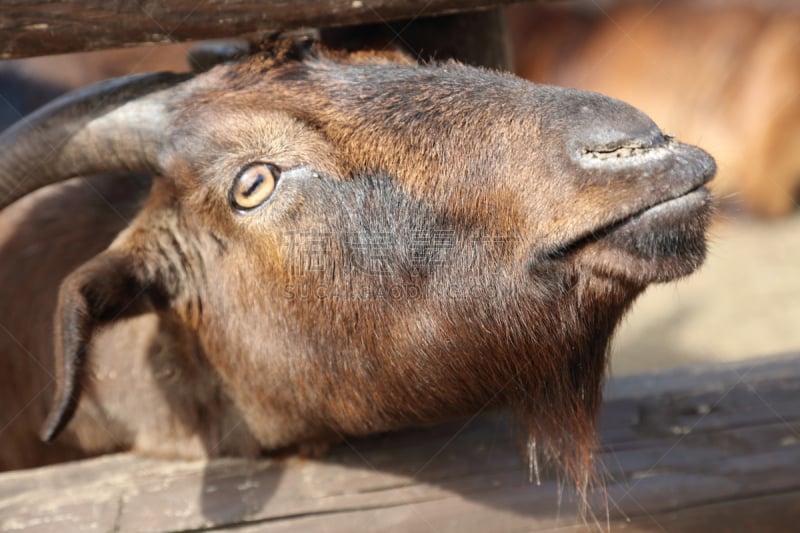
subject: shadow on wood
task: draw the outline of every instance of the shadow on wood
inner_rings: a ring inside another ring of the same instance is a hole
[[[321,460],[290,458],[253,461],[166,462],[124,454],[57,466],[0,475],[0,530],[62,531],[66,530],[137,531],[189,530],[246,525],[243,531],[356,530],[414,530],[459,531],[556,529],[570,531],[606,523],[606,492],[595,489],[592,504],[597,524],[581,521],[570,487],[561,488],[547,471],[540,487],[530,481],[510,419],[501,414],[485,414],[479,417],[434,427],[347,441]],[[800,517],[800,356],[707,369],[692,380],[684,372],[660,377],[660,387],[647,390],[653,376],[621,379],[616,396],[605,404],[600,427],[602,445],[597,458],[606,475],[609,518],[612,529],[706,531],[710,529],[789,531]]]

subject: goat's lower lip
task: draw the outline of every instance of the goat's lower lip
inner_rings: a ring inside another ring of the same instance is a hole
[[[666,200],[615,223],[603,230],[583,246],[578,253],[581,262],[600,274],[620,277],[643,284],[673,280],[694,271],[702,262],[706,253],[705,232],[709,221],[711,209],[711,195],[704,186],[699,186],[682,195]]]
[[[645,208],[621,219],[616,220],[571,243],[548,254],[552,257],[561,257],[590,244],[600,241],[609,240],[636,232],[636,226],[647,226],[652,231],[651,223],[661,219],[668,224],[674,224],[692,217],[692,212],[707,209],[710,204],[711,195],[704,185],[699,185],[679,196],[670,198]],[[643,228],[639,232],[644,233],[647,228]]]
[[[683,212],[689,212],[699,207],[707,206],[710,202],[711,196],[708,190],[705,186],[699,186],[682,195],[660,202],[611,225],[608,229],[611,230],[631,224],[635,224],[642,219],[657,217],[663,214],[678,215]]]

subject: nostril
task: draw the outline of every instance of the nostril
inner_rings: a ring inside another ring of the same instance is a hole
[[[582,155],[589,155],[603,159],[620,158],[638,154],[644,151],[665,146],[672,140],[671,136],[663,134],[655,124],[649,121],[648,128],[625,128],[630,124],[611,123],[590,132],[585,132],[576,136],[573,142],[573,146]]]
[[[600,160],[628,158],[633,156],[642,155],[646,152],[658,147],[663,146],[668,142],[669,138],[665,137],[661,143],[646,145],[642,143],[632,143],[615,146],[609,146],[597,148],[584,148],[581,154],[582,156]]]
[[[650,139],[619,144],[596,147],[583,147],[574,159],[582,166],[586,168],[612,168],[617,169],[637,167],[663,160],[672,156],[672,137],[662,136],[657,139]]]
[[[599,159],[609,159],[626,157],[640,155],[644,152],[655,149],[668,147],[674,140],[674,136],[670,134],[662,133],[656,126],[654,130],[648,131],[646,135],[640,137],[629,139],[623,136],[619,139],[603,145],[587,145],[582,149],[581,154],[586,156],[595,157]]]
[[[569,148],[573,155],[580,158],[589,157],[599,160],[620,159],[641,155],[646,151],[663,146],[668,143],[671,137],[665,136],[653,121],[642,112],[623,102],[597,94],[579,95],[575,106],[568,113],[575,126],[570,135]]]

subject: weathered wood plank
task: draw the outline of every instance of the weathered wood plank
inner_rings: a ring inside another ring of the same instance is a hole
[[[123,47],[145,44],[232,37],[257,32],[281,31],[302,28],[339,26],[428,17],[463,11],[489,8],[511,3],[512,0],[304,0],[295,1],[275,0],[214,0],[203,2],[192,0],[66,0],[4,0],[0,9],[0,58],[7,58]]]
[[[490,413],[472,420],[352,441],[338,447],[322,460],[283,459],[253,461],[167,462],[124,454],[35,470],[0,474],[0,531],[141,531],[188,530],[238,525],[245,531],[302,531],[315,527],[326,531],[385,530],[481,531],[486,530],[541,530],[576,531],[585,528],[568,487],[559,506],[559,485],[547,471],[541,486],[529,483],[509,417]],[[605,522],[606,494],[609,502],[609,520],[614,529],[704,531],[724,526],[733,531],[751,529],[761,523],[771,531],[792,530],[800,516],[800,355],[786,359],[785,371],[777,375],[754,368],[722,387],[709,372],[703,392],[691,393],[680,380],[652,395],[613,399],[605,404],[600,425],[602,443],[597,459],[607,473],[606,492],[595,490],[591,496],[593,513],[601,525]]]
[[[664,513],[651,513],[606,521],[604,516],[597,517],[597,523],[590,520],[565,526],[539,527],[534,519],[521,515],[498,514],[493,508],[477,505],[466,505],[456,510],[440,503],[443,519],[431,518],[420,519],[417,509],[412,507],[349,513],[335,516],[299,517],[291,521],[265,522],[238,529],[241,533],[276,533],[306,531],[324,531],[330,533],[358,531],[436,531],[460,533],[467,531],[548,531],[554,533],[582,533],[607,529],[635,533],[672,531],[684,533],[748,532],[794,533],[800,520],[800,490],[758,497],[711,503]],[[458,520],[452,520],[452,511],[458,512]]]

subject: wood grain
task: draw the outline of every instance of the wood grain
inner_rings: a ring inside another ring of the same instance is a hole
[[[326,27],[385,22],[403,19],[415,19],[465,11],[489,8],[511,3],[511,0],[301,0],[212,0],[203,2],[185,0],[4,0],[0,9],[0,58],[10,58],[193,40],[234,37],[250,33],[258,33],[305,28]]]

